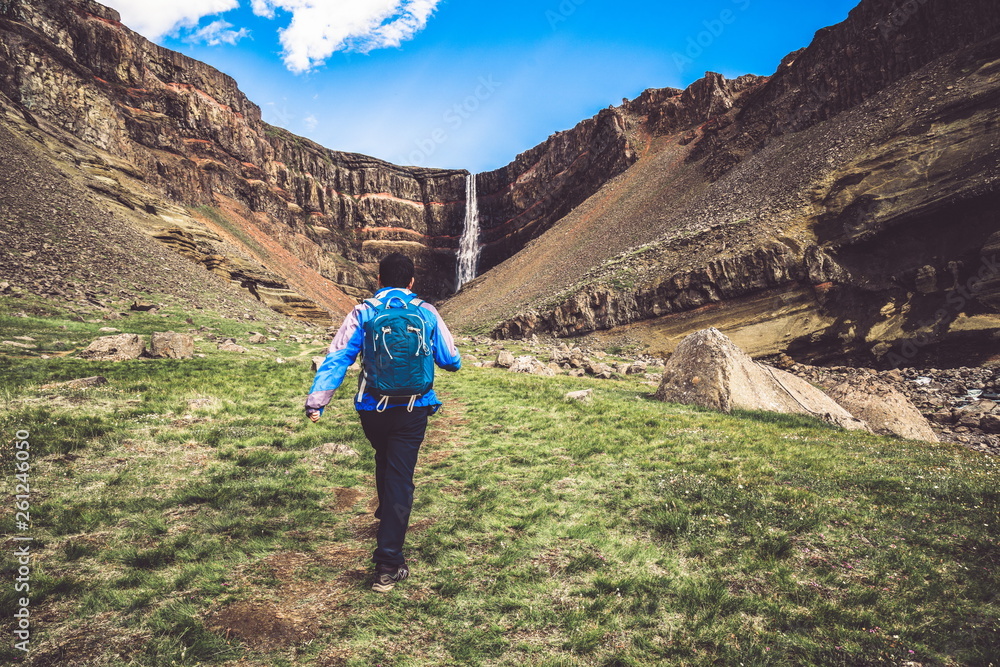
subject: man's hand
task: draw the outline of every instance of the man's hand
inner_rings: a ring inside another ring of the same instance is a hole
[[[308,418],[314,423],[318,422],[321,416],[321,413],[317,411],[313,412],[311,412],[307,413]]]

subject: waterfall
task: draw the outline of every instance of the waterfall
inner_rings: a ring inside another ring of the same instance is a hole
[[[478,206],[475,174],[468,174],[466,178],[466,206],[464,228],[459,244],[458,259],[457,291],[466,283],[475,278],[481,247],[479,243],[479,223]]]

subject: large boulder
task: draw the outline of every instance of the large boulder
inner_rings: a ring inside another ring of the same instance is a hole
[[[827,394],[848,411],[863,420],[877,433],[897,436],[902,438],[935,442],[940,441],[927,420],[910,401],[907,397],[887,383],[873,376],[868,376],[842,382],[828,389]]]
[[[194,338],[190,335],[171,332],[155,332],[151,335],[150,348],[150,355],[155,358],[188,359],[193,358],[194,352]]]
[[[145,352],[145,344],[142,338],[136,334],[125,333],[111,336],[104,336],[96,339],[84,350],[79,353],[82,358],[103,361],[120,361],[136,359]]]
[[[665,366],[660,385],[655,396],[662,401],[696,405],[725,412],[735,409],[769,411],[783,413],[811,415],[851,430],[869,430],[867,426],[821,391],[800,378],[778,369],[755,362],[727,337],[715,328],[695,332],[682,340]]]

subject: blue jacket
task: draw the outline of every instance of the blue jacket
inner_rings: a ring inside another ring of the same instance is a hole
[[[375,316],[375,310],[365,302],[354,308],[346,317],[330,346],[327,356],[317,371],[305,408],[307,414],[317,411],[321,413],[343,381],[349,366],[354,363],[363,347],[364,336],[363,323]],[[460,356],[452,335],[437,310],[425,301],[419,308],[420,315],[427,323],[434,360],[439,367],[452,372],[459,370],[461,366]],[[381,288],[374,297],[384,301],[396,295],[408,300],[416,295],[404,288]],[[378,400],[366,392],[360,400],[355,395],[355,408],[360,411],[376,410]],[[415,401],[414,406],[439,406],[440,402],[433,389]]]

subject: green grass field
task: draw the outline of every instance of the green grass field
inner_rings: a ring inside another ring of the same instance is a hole
[[[39,352],[72,350],[96,335],[99,324],[0,315],[3,338],[31,336],[33,348],[0,352],[0,443],[6,487],[0,601],[5,631],[0,657],[40,665],[848,665],[1000,665],[998,460],[954,446],[897,440],[837,430],[812,420],[759,413],[724,415],[653,401],[644,381],[540,378],[475,367],[438,377],[446,406],[432,421],[417,472],[417,497],[407,543],[412,577],[385,596],[369,591],[370,552],[374,548],[373,459],[351,406],[352,373],[318,425],[304,419],[300,408],[310,384],[309,358],[318,349],[286,340],[239,357],[199,343],[204,359],[97,363],[69,356],[42,360]],[[32,536],[30,651],[25,659],[13,640],[17,533]],[[30,432],[30,530],[14,530],[15,434]],[[179,309],[175,316],[114,324],[124,331],[186,330]],[[109,384],[82,390],[40,389],[41,384],[101,374]],[[212,322],[221,334],[245,335],[250,323]],[[566,391],[593,387],[591,402],[564,401]],[[332,453],[326,443],[348,445],[360,456]]]

